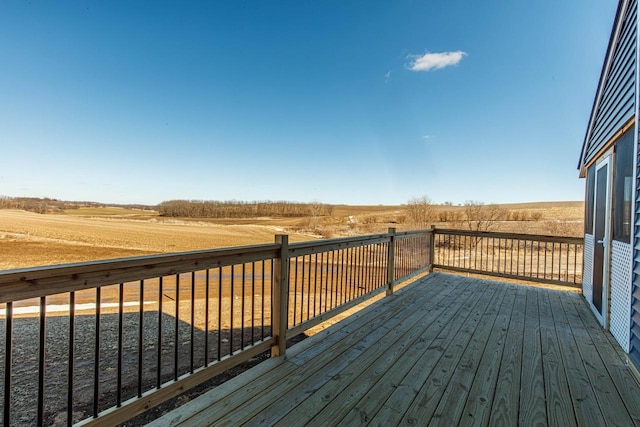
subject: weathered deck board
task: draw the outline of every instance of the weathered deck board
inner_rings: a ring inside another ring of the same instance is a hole
[[[520,384],[524,328],[524,319],[526,303],[526,287],[518,288],[512,316],[505,341],[505,347],[499,371],[496,389],[491,410],[490,425],[517,425],[520,396]]]
[[[565,371],[574,409],[574,414],[578,425],[605,425],[603,415],[597,403],[593,386],[590,383],[574,337],[572,333],[572,329],[565,314],[561,299],[559,293],[549,293],[553,317],[560,346],[561,355],[564,361]]]
[[[624,426],[633,424],[624,403],[619,395],[613,382],[606,369],[605,365],[599,355],[597,349],[600,344],[592,341],[587,329],[584,327],[572,301],[565,297],[565,295],[559,296],[563,302],[563,306],[573,334],[576,339],[577,346],[584,364],[586,373],[595,392],[595,396],[602,412],[609,411],[612,413],[604,417],[608,425]]]
[[[485,426],[489,424],[490,411],[495,391],[499,368],[505,345],[505,341],[514,306],[517,290],[513,287],[508,289],[504,298],[499,316],[497,318],[478,367],[463,410],[463,415],[459,422],[460,425],[479,426]]]
[[[403,419],[403,424],[414,425],[422,425],[427,420],[431,419],[455,372],[459,369],[464,369],[464,364],[459,363],[472,338],[473,334],[477,331],[485,310],[492,310],[496,304],[500,304],[504,291],[504,287],[492,292],[485,292],[481,298],[474,301],[474,305],[469,307],[469,315],[460,331],[455,335],[446,348],[444,355],[438,362],[424,382],[412,404],[405,412]]]
[[[480,319],[480,323],[475,330],[459,363],[455,369],[447,387],[437,407],[429,425],[451,426],[459,424],[460,419],[479,364],[487,346],[489,337],[499,317],[501,310],[507,308],[504,304],[505,288],[495,293],[494,299]]]
[[[568,383],[565,374],[564,362],[560,353],[560,346],[553,319],[551,304],[548,293],[540,292],[538,296],[538,307],[540,319],[540,335],[546,397],[546,405],[548,424],[554,426],[575,426],[576,424]]]
[[[360,366],[352,365],[342,374],[354,377],[347,385],[341,381],[332,383],[331,388],[335,390],[336,398],[324,406],[323,410],[310,421],[309,425],[316,426],[322,426],[335,424],[344,418],[346,414],[360,399],[370,389],[377,384],[381,376],[386,372],[392,371],[405,363],[398,363],[404,356],[426,349],[429,341],[433,339],[434,333],[442,328],[442,322],[438,323],[440,317],[445,319],[445,324],[451,317],[446,315],[446,310],[439,310],[439,312],[430,312],[430,316],[424,316],[416,327],[406,332],[403,338],[389,347],[389,351],[378,353],[379,357],[364,370]],[[365,423],[367,415],[363,413]]]
[[[521,380],[520,395],[519,425],[545,425],[547,417],[545,399],[544,377],[542,363],[542,355],[540,335],[538,304],[538,293],[536,288],[528,288],[526,296],[525,324],[523,342],[523,354]]]
[[[380,409],[369,410],[374,414],[371,424],[384,426],[396,424],[401,420],[406,410],[410,405],[435,366],[444,355],[451,337],[457,333],[470,312],[468,305],[472,306],[476,299],[484,293],[485,289],[477,288],[467,297],[463,296],[456,301],[459,307],[456,311],[452,309],[453,321],[447,321],[445,326],[437,336],[418,357],[411,363],[406,363],[407,359],[403,358],[397,365],[401,367],[411,368],[408,373],[391,379],[392,389],[390,395]],[[377,397],[384,399],[387,395]]]
[[[629,369],[625,362],[625,356],[623,351],[618,345],[612,335],[607,333],[597,324],[592,321],[593,317],[585,301],[581,300],[574,300],[573,303],[580,316],[584,326],[588,331],[593,341],[598,344],[596,348],[601,355],[602,360],[606,361],[605,366],[624,402],[627,410],[632,418],[635,425],[640,425],[640,394],[636,393],[635,382],[635,378],[628,376]]]
[[[434,273],[287,350],[287,358],[270,359],[156,421],[154,425],[281,425],[285,426],[310,425],[500,425],[534,424],[549,425],[640,425],[640,388],[609,333],[600,328],[579,294],[474,279],[439,273]]]
[[[399,352],[416,339],[416,335],[423,330],[419,322],[428,310],[429,305],[427,300],[418,301],[421,307],[408,313],[404,312],[399,313],[397,317],[378,328],[372,329],[370,335],[374,337],[368,344],[346,342],[341,346],[337,346],[329,353],[326,362],[330,362],[336,358],[341,359],[339,363],[332,363],[331,368],[325,369],[325,364],[318,364],[318,357],[301,364],[299,370],[305,373],[304,380],[289,388],[289,392],[283,396],[276,390],[271,394],[270,398],[265,396],[255,400],[248,406],[249,412],[257,413],[260,423],[270,426],[282,416],[283,409],[292,409],[298,405],[318,407],[325,403],[335,401],[333,397],[341,391],[340,387],[347,384],[340,379],[357,377],[361,366],[375,366],[375,362],[380,358],[384,358],[388,365],[392,364],[399,356]],[[247,414],[234,414],[221,420],[235,426],[247,420]],[[276,411],[265,411],[267,400],[277,399],[271,407],[279,409]],[[429,317],[433,320],[437,319],[438,312],[431,312]],[[296,421],[301,422],[303,417],[298,417]],[[302,401],[301,397],[310,396]],[[349,357],[353,352],[355,357]],[[285,424],[289,421],[283,420]]]
[[[456,313],[451,308],[456,306],[457,299],[471,296],[475,290],[467,288],[461,292],[449,293],[445,299],[428,304],[425,308],[429,310],[420,321],[422,327],[416,328],[411,332],[423,333],[420,338],[406,337],[411,339],[412,348],[406,348],[401,353],[397,354],[397,346],[390,347],[390,353],[395,353],[396,357],[390,358],[384,352],[380,353],[380,357],[366,369],[354,364],[340,374],[356,378],[350,383],[339,381],[332,381],[318,391],[316,395],[306,399],[303,405],[283,419],[281,424],[286,426],[289,421],[301,421],[306,418],[313,424],[320,425],[330,423],[334,416],[347,410],[353,405],[357,403],[357,398],[367,391],[378,382],[378,377],[393,370],[399,366],[411,366],[407,357],[414,357],[427,350],[428,344],[438,332],[449,323],[448,320]],[[323,412],[319,416],[311,420],[318,407],[323,407]],[[338,395],[330,401],[325,400],[327,395]],[[363,388],[362,383],[371,384]],[[397,362],[402,359],[402,363]]]

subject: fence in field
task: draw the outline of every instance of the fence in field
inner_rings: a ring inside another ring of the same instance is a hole
[[[536,235],[437,229],[434,238],[435,255],[434,260],[434,267],[456,271],[482,274],[500,277],[580,287],[582,280],[583,252],[583,239],[579,238]]]
[[[275,356],[285,353],[285,340],[381,292],[392,293],[394,284],[431,268],[433,230],[397,232],[391,229],[386,234],[289,244],[287,235],[279,235],[272,244],[23,269],[0,272],[0,365],[3,426],[48,424],[111,425],[123,422],[211,378],[268,350]]]

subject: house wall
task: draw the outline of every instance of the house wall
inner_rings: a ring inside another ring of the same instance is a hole
[[[613,44],[613,59],[606,78],[586,144],[584,163],[589,163],[614,136],[635,114],[635,100],[636,44],[637,0],[632,0],[622,14],[624,21],[619,33],[617,41]]]
[[[636,102],[635,135],[635,184],[634,225],[632,243],[633,268],[632,273],[632,281],[630,293],[630,327],[629,346],[628,350],[630,358],[636,367],[640,367],[640,246],[640,164],[639,157],[640,151],[638,147],[638,106]],[[632,1],[636,14],[636,24],[635,28],[636,44],[636,51],[639,44],[637,32],[638,31],[637,0]],[[637,80],[639,71],[638,56],[639,52],[636,52],[636,66],[635,77]],[[638,81],[636,81],[636,91],[638,90]],[[638,95],[637,91],[634,98],[637,100]]]
[[[588,165],[596,161],[628,125],[637,122],[637,108],[638,42],[637,38],[638,16],[638,0],[621,0],[612,33],[607,54],[585,140],[580,164],[583,174]],[[610,262],[609,311],[608,325],[612,334],[624,350],[628,352],[632,361],[640,368],[640,169],[636,160],[635,167],[635,203],[631,244],[615,240],[612,241]],[[585,238],[583,293],[588,302],[592,300],[593,258],[594,237],[586,233]],[[635,148],[634,153],[637,157],[637,136],[634,134]]]
[[[630,312],[630,339],[628,352],[631,359],[637,367],[640,367],[640,166],[640,159],[637,157],[636,176],[636,187],[634,217],[634,235],[632,285],[631,291]],[[640,151],[636,146],[636,152]]]

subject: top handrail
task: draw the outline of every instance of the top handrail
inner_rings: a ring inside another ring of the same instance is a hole
[[[264,260],[276,257],[280,246],[276,244],[259,244],[261,245],[244,246],[167,254],[163,254],[48,266],[17,269],[0,272],[0,303],[14,301],[103,286],[156,277],[185,273],[210,268],[222,267],[239,263]]]
[[[420,234],[427,234],[433,232],[437,232],[436,228],[432,226],[432,228],[421,229],[405,231],[396,231],[394,235],[396,237],[402,237],[415,235]]]
[[[534,234],[511,233],[487,231],[479,231],[455,229],[442,229],[438,228],[434,230],[436,234],[445,234],[481,237],[487,237],[509,239],[515,239],[537,241],[562,243],[583,244],[584,239],[580,237],[574,237],[554,236]]]
[[[289,252],[291,256],[299,256],[307,254],[320,252],[333,249],[339,249],[388,241],[390,240],[390,233],[382,233],[370,235],[328,239],[294,243],[289,244]]]

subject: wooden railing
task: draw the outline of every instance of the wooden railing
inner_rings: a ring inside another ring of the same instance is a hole
[[[287,235],[277,235],[274,244],[270,244],[5,271],[0,273],[0,358],[2,413],[3,425],[66,423],[84,425],[110,425],[121,423],[209,379],[270,349],[272,357],[285,354],[286,340],[382,292],[393,294],[394,284],[433,268],[577,286],[582,278],[582,239],[561,237],[432,229],[402,232],[391,229],[385,234],[289,244]]]
[[[580,287],[582,282],[583,252],[583,238],[520,234],[458,230],[436,229],[434,237],[434,267],[459,272],[466,272],[522,280]]]
[[[287,235],[279,235],[272,244],[23,269],[0,272],[0,365],[3,425],[41,425],[55,423],[87,425],[112,425],[123,422],[211,378],[270,349],[273,356],[284,355],[287,339],[381,292],[392,293],[395,284],[432,267],[434,229],[395,233],[391,228],[387,234],[289,244]]]

